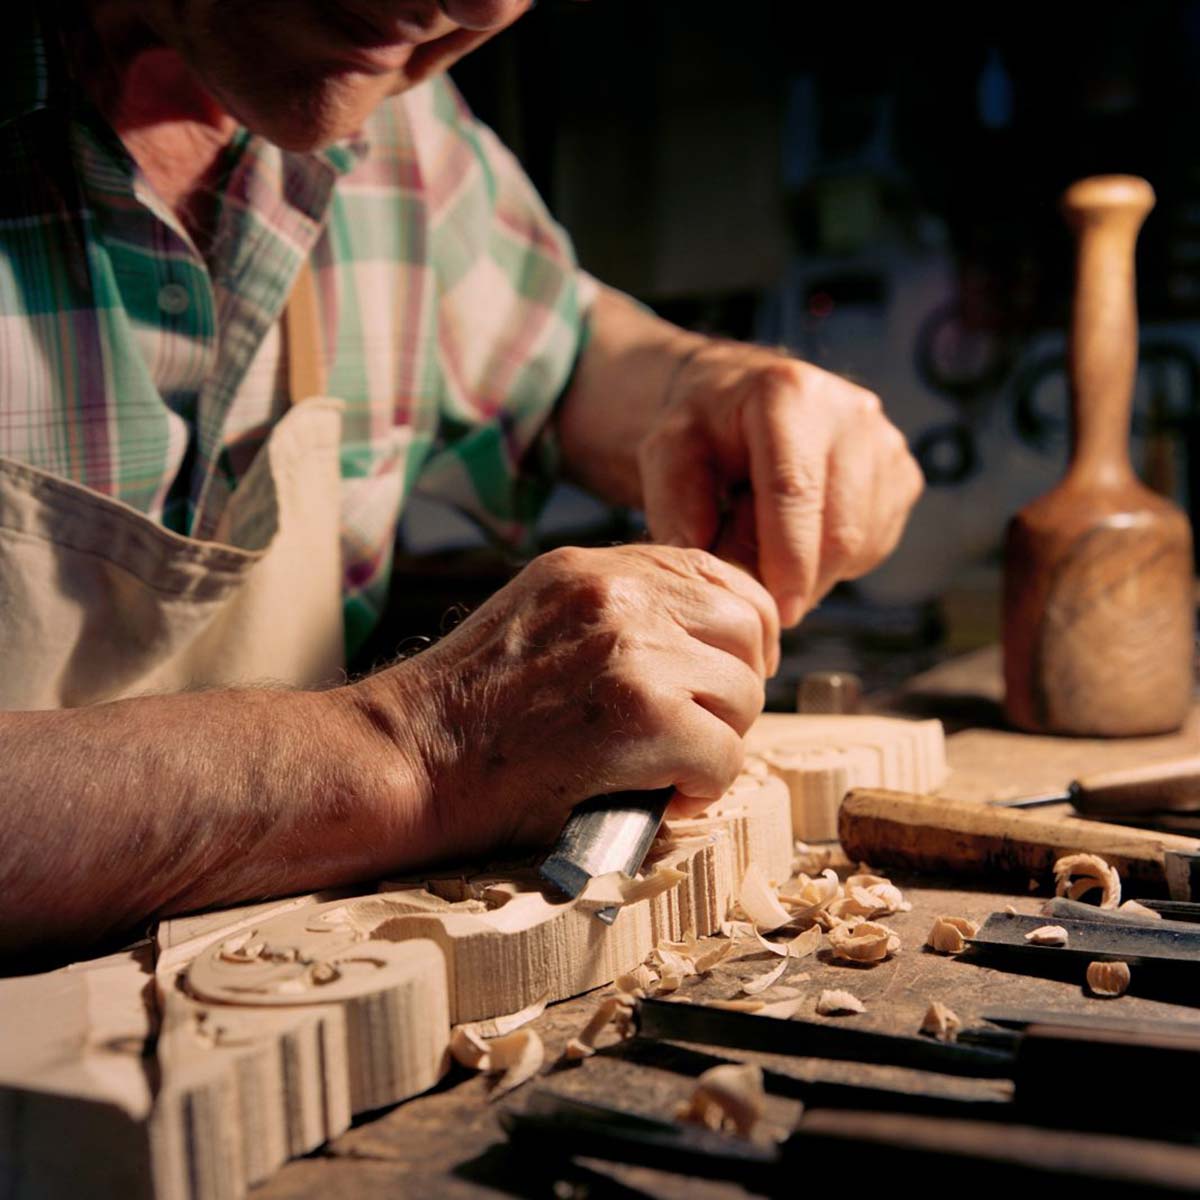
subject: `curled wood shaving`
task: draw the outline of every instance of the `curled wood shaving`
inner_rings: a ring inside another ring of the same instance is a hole
[[[674,991],[680,986],[685,978],[695,973],[693,961],[681,954],[660,947],[650,952],[649,961],[659,973],[659,980],[656,989],[658,993]]]
[[[1163,915],[1156,910],[1148,907],[1133,899],[1130,899],[1123,902],[1119,907],[1120,911],[1143,917],[1150,919],[1161,920]]]
[[[792,917],[782,904],[767,880],[762,868],[755,863],[751,863],[743,878],[738,899],[740,907],[759,932],[768,932],[789,923]]]
[[[861,887],[847,887],[845,894],[829,903],[826,910],[831,916],[841,918],[849,916],[857,916],[867,919],[883,914],[889,907],[872,893]]]
[[[1088,965],[1086,973],[1087,984],[1091,991],[1099,997],[1112,998],[1119,997],[1125,993],[1131,981],[1131,973],[1129,965],[1122,961],[1094,961]]]
[[[674,867],[660,865],[646,877],[638,879],[621,878],[619,887],[624,904],[631,904],[653,898],[675,887],[688,877],[686,873]]]
[[[524,1028],[500,1038],[488,1042],[492,1064],[491,1070],[503,1072],[489,1095],[489,1099],[494,1100],[511,1091],[534,1076],[540,1070],[545,1058],[544,1044],[535,1030]]]
[[[706,974],[733,952],[735,948],[732,941],[718,941],[714,940],[706,946],[698,947],[698,951],[692,959],[695,973],[702,975]]]
[[[594,1054],[596,1041],[599,1035],[609,1024],[614,1022],[619,1012],[623,1009],[627,1010],[626,1016],[631,1014],[633,997],[626,993],[618,993],[601,999],[589,1019],[576,1035],[566,1044],[565,1057],[569,1059],[580,1059]],[[628,1031],[630,1026],[627,1020],[623,1027]]]
[[[835,957],[843,960],[866,963],[879,962],[900,950],[900,940],[896,934],[885,926],[873,922],[863,921],[855,926],[844,924],[837,926],[829,932],[829,942]]]
[[[763,1116],[765,1101],[761,1068],[751,1064],[724,1064],[710,1069],[699,1076],[690,1100],[679,1108],[677,1115],[679,1119],[697,1124],[713,1130],[731,1130],[743,1138],[752,1139]]]
[[[819,948],[822,936],[822,929],[815,925],[795,937],[781,942],[771,942],[755,931],[755,938],[763,948],[776,955],[799,958],[808,956]]]
[[[958,954],[965,948],[966,939],[975,937],[978,931],[976,924],[965,918],[940,915],[935,920],[927,937],[926,944],[937,952],[947,954]]]
[[[776,967],[756,978],[743,983],[742,990],[749,995],[758,995],[766,991],[781,978],[788,966],[788,960],[786,956]]]
[[[951,1042],[956,1040],[962,1022],[955,1012],[940,1001],[932,1001],[923,1019],[919,1032],[943,1041]]]
[[[1057,925],[1045,925],[1034,929],[1025,934],[1025,940],[1035,945],[1058,947],[1065,947],[1068,943],[1068,933],[1066,929]]]
[[[1121,883],[1117,871],[1102,858],[1092,854],[1074,854],[1059,859],[1054,863],[1055,894],[1077,900],[1087,893],[1098,888],[1102,890],[1100,907],[1106,909],[1117,908],[1121,898]],[[1080,877],[1072,882],[1074,876]]]
[[[793,910],[793,918],[813,913],[827,906],[841,895],[841,886],[835,871],[828,867],[817,876],[811,877],[803,873],[799,875],[796,885],[789,891],[780,893],[779,898],[780,902]]]
[[[834,989],[825,989],[820,995],[816,1003],[816,1011],[819,1015],[830,1016],[856,1014],[865,1012],[865,1006],[860,999],[847,991]]]
[[[617,988],[621,991],[639,996],[654,996],[659,980],[659,975],[644,962],[633,970],[618,977],[615,982]]]
[[[488,1070],[490,1061],[488,1044],[471,1025],[459,1025],[452,1030],[449,1048],[452,1056],[459,1065],[472,1070]]]
[[[477,1027],[468,1024],[455,1027],[451,1034],[450,1051],[456,1062],[469,1069],[501,1074],[489,1097],[494,1099],[512,1090],[536,1074],[544,1060],[544,1046],[540,1037],[534,1030],[524,1028],[497,1038],[486,1040],[479,1036]]]

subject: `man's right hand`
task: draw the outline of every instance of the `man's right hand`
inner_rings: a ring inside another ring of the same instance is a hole
[[[424,858],[477,855],[552,841],[574,806],[597,794],[675,786],[683,809],[701,808],[724,792],[742,765],[742,737],[763,706],[763,679],[778,667],[779,618],[771,595],[748,575],[703,551],[649,545],[614,548],[557,550],[540,557],[435,647],[353,686],[358,704],[411,752],[415,735],[427,785],[412,832]],[[397,858],[405,858],[410,847],[396,846]]]

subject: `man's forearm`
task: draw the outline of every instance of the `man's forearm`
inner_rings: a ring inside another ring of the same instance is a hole
[[[636,507],[643,503],[636,453],[654,417],[660,413],[670,391],[674,375],[696,347],[707,340],[649,314],[620,293],[603,287],[591,310],[589,340],[557,415],[557,428],[568,477],[609,502]]]
[[[76,710],[0,714],[0,896],[0,953],[91,939],[136,926],[153,915],[349,882],[428,855],[419,815],[423,801],[419,772],[362,704],[353,688],[320,693],[265,690],[221,691],[140,698]]]

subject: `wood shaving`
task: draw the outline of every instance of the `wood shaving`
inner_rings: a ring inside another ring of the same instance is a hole
[[[935,920],[926,939],[926,944],[938,953],[957,954],[965,949],[967,939],[975,937],[978,931],[977,926],[967,918],[939,915]]]
[[[494,1100],[510,1092],[534,1076],[542,1067],[545,1056],[544,1044],[535,1030],[524,1028],[488,1043],[492,1065],[491,1070],[503,1072],[489,1095],[489,1100]]]
[[[793,919],[790,913],[784,908],[775,892],[770,886],[762,869],[758,864],[752,863],[744,875],[738,898],[740,907],[759,932],[768,932],[789,923]]]
[[[756,1013],[766,1008],[766,1002],[756,998],[748,999],[712,999],[704,1002],[707,1006],[729,1011]]]
[[[1018,910],[1013,904],[1009,903],[1005,905],[1004,912],[1009,915],[1018,915]]]
[[[872,922],[864,921],[855,926],[844,924],[837,926],[829,932],[829,942],[835,958],[862,963],[880,962],[900,950],[900,940],[896,934],[885,926]]]
[[[658,866],[651,874],[639,879],[631,879],[622,876],[619,887],[624,904],[632,904],[653,898],[675,887],[688,877],[685,872],[671,866]]]
[[[954,1011],[940,1001],[932,1001],[923,1019],[919,1032],[942,1041],[954,1042],[963,1023]]]
[[[732,953],[735,947],[732,941],[715,941],[707,947],[701,950],[693,959],[695,973],[702,975],[706,974]]]
[[[691,959],[669,950],[655,949],[650,956],[650,960],[659,973],[658,993],[674,991],[682,984],[683,980],[694,973],[694,965]]]
[[[463,1024],[452,1029],[449,1050],[455,1061],[466,1068],[488,1073],[501,1073],[490,1094],[490,1099],[498,1098],[525,1082],[539,1071],[545,1058],[544,1044],[536,1031],[524,1028],[497,1038],[485,1040],[479,1035],[477,1025]]]
[[[490,1062],[488,1044],[478,1033],[472,1025],[459,1025],[452,1030],[449,1047],[451,1055],[458,1064],[470,1070],[487,1070]]]
[[[1162,920],[1162,914],[1156,910],[1148,907],[1133,899],[1130,899],[1123,902],[1119,907],[1120,911],[1143,917],[1150,919],[1158,920]]]
[[[564,1053],[566,1058],[574,1060],[590,1056],[595,1053],[596,1040],[602,1031],[615,1020],[620,1010],[627,1009],[631,1014],[633,997],[626,993],[620,992],[601,999],[589,1019],[576,1035],[568,1042]],[[629,1023],[625,1021],[625,1028],[629,1030]]]
[[[1099,906],[1104,909],[1113,909],[1119,905],[1121,897],[1121,883],[1117,871],[1102,858],[1092,854],[1074,854],[1059,859],[1054,863],[1055,894],[1077,900],[1092,890],[1101,889],[1102,894]],[[1072,882],[1075,876],[1080,877]]]
[[[1094,961],[1088,965],[1086,973],[1087,984],[1091,991],[1099,997],[1114,998],[1123,995],[1129,987],[1131,980],[1131,973],[1129,965],[1122,961]]]
[[[755,937],[761,947],[776,955],[799,958],[808,956],[819,948],[823,932],[818,926],[814,926],[795,937],[781,942],[773,942],[754,931]]]
[[[1068,944],[1069,936],[1067,930],[1061,926],[1055,925],[1045,925],[1034,929],[1025,934],[1025,940],[1035,945],[1055,947],[1063,947]]]
[[[759,1016],[778,1019],[789,1019],[797,1014],[804,1002],[803,998],[789,998],[782,1000],[764,1004],[758,1012]]]
[[[539,1017],[545,1010],[548,997],[543,997],[529,1006],[517,1011],[474,1023],[474,1027],[483,1038],[501,1037],[513,1032]]]
[[[906,901],[901,890],[884,877],[874,874],[857,874],[849,877],[846,882],[846,889],[861,888],[875,898],[878,903],[885,907],[877,915],[888,915],[892,913],[912,911],[911,903]]]
[[[776,967],[756,978],[743,983],[742,989],[746,994],[754,996],[763,993],[779,980],[786,970],[788,965],[788,960],[786,956]]]
[[[676,1116],[680,1119],[717,1131],[731,1131],[746,1139],[753,1139],[766,1107],[761,1068],[751,1064],[722,1064],[703,1073],[698,1079],[690,1100],[679,1107]]]
[[[639,996],[652,996],[656,993],[659,980],[658,974],[647,965],[643,963],[633,970],[618,977],[615,982],[619,990]]]
[[[825,989],[820,995],[816,1003],[816,1012],[820,1015],[829,1016],[857,1014],[866,1012],[865,1006],[859,998],[845,990]]]
[[[780,902],[794,910],[793,918],[814,912],[828,905],[841,895],[841,886],[836,872],[828,867],[820,875],[813,877],[803,873],[799,875],[796,885],[789,891],[780,893],[779,898]]]
[[[845,894],[829,903],[826,910],[833,917],[859,916],[868,919],[885,913],[888,909],[888,905],[863,887],[847,887]]]

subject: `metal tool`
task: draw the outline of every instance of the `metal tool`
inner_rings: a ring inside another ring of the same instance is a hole
[[[997,1190],[1025,1187],[1038,1194],[1084,1186],[1088,1196],[1120,1200],[1136,1189],[1137,1195],[1193,1195],[1200,1168],[1200,1148],[1155,1143],[1141,1138],[1060,1129],[1030,1129],[1020,1124],[863,1110],[807,1109],[794,1131],[782,1145],[760,1145],[705,1129],[554,1094],[543,1088],[530,1095],[525,1110],[502,1112],[500,1120],[525,1169],[538,1166],[557,1172],[567,1158],[583,1157],[640,1165],[707,1178],[734,1180],[751,1193],[794,1197],[800,1179],[806,1187],[843,1185],[850,1161],[882,1161],[899,1177],[918,1179],[930,1195],[979,1188],[981,1179]],[[1044,1088],[1059,1103],[1061,1086]]]
[[[674,789],[665,788],[649,791],[633,791],[597,797],[577,807],[567,821],[554,848],[539,868],[541,876],[571,898],[578,897],[593,878],[614,872],[634,876],[639,871],[660,824]],[[596,915],[608,925],[615,919],[618,909],[610,907],[598,910]]]
[[[993,801],[995,807],[1031,808],[1068,802],[1082,814],[1118,819],[1144,814],[1200,812],[1200,756],[1189,756],[1126,768],[1090,774],[1074,780],[1064,789]]]
[[[1141,926],[1150,926],[1156,928],[1175,928],[1185,932],[1198,933],[1195,921],[1200,921],[1200,905],[1178,904],[1179,909],[1196,911],[1191,921],[1169,918],[1170,914],[1163,912],[1161,916],[1142,914],[1119,908],[1108,909],[1063,897],[1054,897],[1044,903],[1040,911],[1043,916],[1057,920],[1064,918],[1087,922]],[[1171,901],[1137,901],[1157,913],[1160,905],[1171,906]]]
[[[967,939],[973,951],[1023,961],[1061,964],[1073,960],[1085,964],[1095,961],[1124,961],[1132,965],[1165,969],[1184,969],[1193,985],[1200,984],[1200,930],[1179,922],[1128,923],[1078,920],[1062,917],[1055,920],[1069,935],[1066,946],[1037,945],[1027,940],[1025,935],[1046,924],[1046,917],[1006,913],[992,913],[974,937]]]

